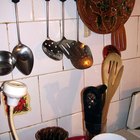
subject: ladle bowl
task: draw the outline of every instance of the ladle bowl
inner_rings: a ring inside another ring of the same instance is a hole
[[[16,60],[14,56],[12,55],[13,54],[7,51],[0,51],[0,76],[6,75],[10,73],[14,68],[16,64]]]
[[[71,62],[75,68],[80,69],[86,69],[92,66],[93,64],[93,57],[90,49],[89,46],[85,45],[79,41],[78,41],[74,44],[73,45],[72,49],[71,49],[74,54],[75,55],[71,54]]]

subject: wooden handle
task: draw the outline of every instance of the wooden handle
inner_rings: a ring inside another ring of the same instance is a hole
[[[113,85],[111,86],[109,85],[106,95],[106,99],[103,110],[102,115],[102,120],[103,130],[105,128],[107,121],[107,116],[111,100],[115,93],[119,85],[122,75],[123,74],[124,66],[122,66],[119,71],[116,77]],[[110,78],[110,80],[113,80],[113,72],[109,75],[111,75]],[[115,68],[112,68],[112,72],[114,69]]]

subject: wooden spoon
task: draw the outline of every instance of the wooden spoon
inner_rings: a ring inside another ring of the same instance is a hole
[[[105,103],[103,108],[102,117],[102,132],[107,131],[105,130],[106,128],[107,116],[109,107],[111,100],[115,93],[119,85],[122,75],[124,67],[122,64],[122,61],[120,56],[116,53],[110,53],[105,59],[102,66],[102,76],[103,84],[106,84],[107,86],[107,90],[105,99]]]
[[[119,51],[123,51],[126,50],[127,43],[126,42],[126,33],[124,25],[120,26],[122,27],[118,27],[120,28],[114,32],[111,33],[111,44],[115,46],[116,46],[116,47]]]

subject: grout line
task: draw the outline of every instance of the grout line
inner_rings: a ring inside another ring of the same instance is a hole
[[[43,19],[35,20],[34,14],[33,16],[33,20],[29,20],[25,21],[27,20],[21,21],[18,22],[21,23],[27,23],[32,22],[30,23],[35,22],[46,22],[46,19]],[[0,22],[0,24],[12,24],[16,22],[13,21],[9,22],[11,21],[7,22]],[[48,21],[61,21],[62,19],[51,19]],[[68,21],[69,20],[75,20],[77,18],[67,18],[69,19],[64,19],[64,20]]]
[[[34,6],[34,0],[31,1],[32,5],[32,15],[33,21],[35,21],[35,17]]]

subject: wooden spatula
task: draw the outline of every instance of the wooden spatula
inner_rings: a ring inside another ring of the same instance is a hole
[[[122,25],[119,29],[114,32],[111,33],[111,44],[115,46],[116,46],[116,47],[119,51],[123,51],[126,50],[127,43],[126,42],[126,33],[124,25]]]
[[[107,117],[109,107],[111,100],[115,93],[119,85],[122,75],[124,67],[122,64],[122,61],[120,56],[116,53],[110,53],[105,59],[102,66],[102,75],[103,83],[107,85],[107,90],[106,94],[105,103],[103,108],[102,117],[102,132],[105,132],[106,131],[106,127]]]

